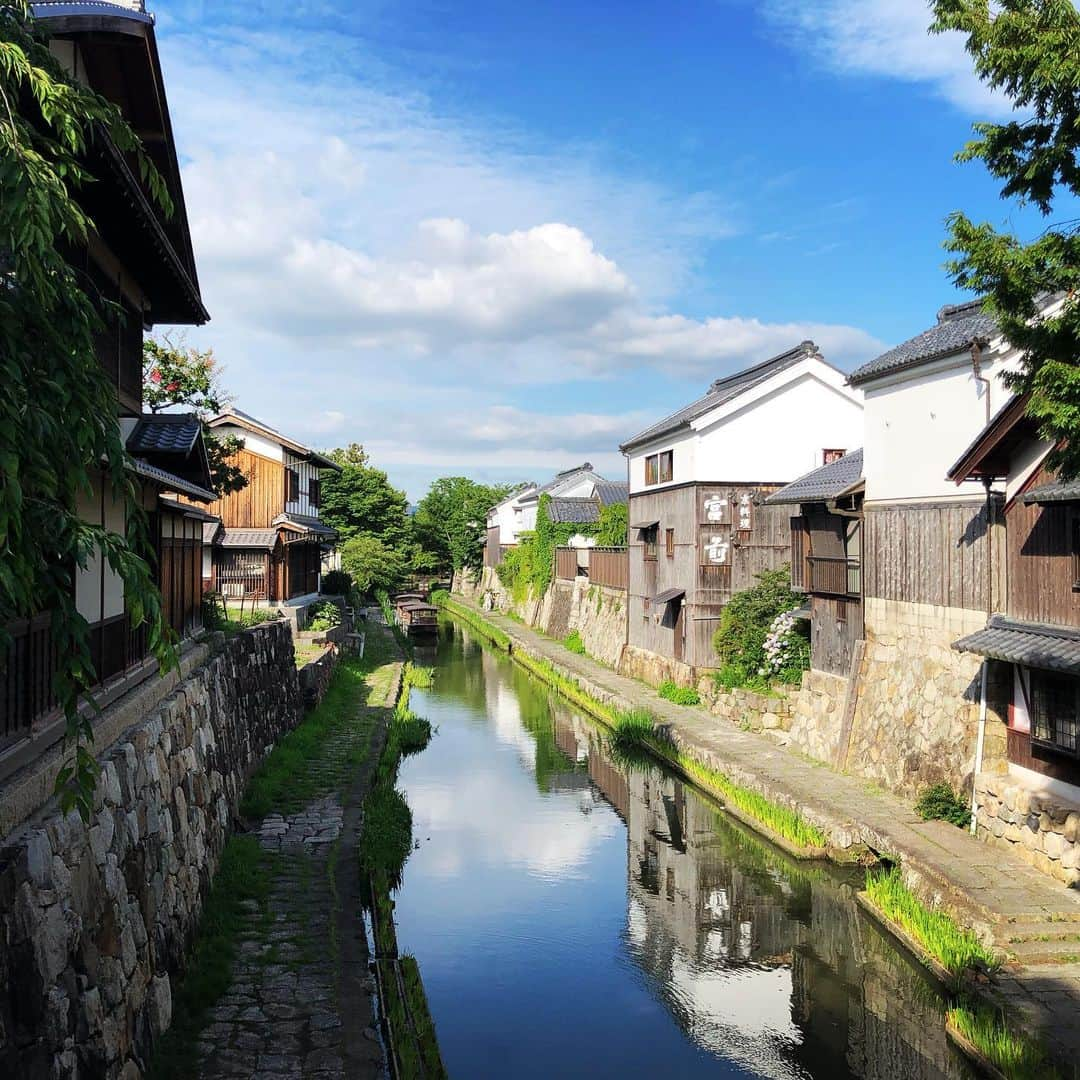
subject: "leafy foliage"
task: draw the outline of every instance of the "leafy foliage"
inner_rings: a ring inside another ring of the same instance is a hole
[[[1048,1059],[1044,1047],[1031,1035],[1011,1027],[1003,1011],[973,1001],[950,1007],[946,1014],[948,1023],[985,1057],[999,1073],[1013,1080],[1059,1080],[1061,1074]]]
[[[176,664],[171,634],[162,620],[160,599],[147,558],[152,550],[116,418],[115,391],[96,356],[95,335],[103,330],[103,315],[123,316],[119,308],[100,297],[83,270],[85,249],[93,224],[78,201],[82,189],[94,180],[83,164],[90,142],[107,138],[132,161],[151,197],[166,214],[173,211],[167,188],[134,133],[110,103],[66,75],[35,26],[26,0],[0,5],[0,249],[5,283],[0,292],[0,459],[3,475],[0,499],[0,645],[5,644],[10,620],[51,611],[51,635],[58,661],[53,687],[66,719],[66,734],[75,751],[56,778],[62,807],[89,816],[97,769],[87,745],[93,742],[92,722],[77,710],[81,696],[97,682],[90,651],[88,625],[75,606],[74,576],[98,553],[124,583],[125,605],[133,624],[149,623],[149,647],[165,668]],[[96,483],[126,509],[125,537],[78,519],[79,498],[90,496]]]
[[[791,590],[789,569],[784,568],[758,573],[758,584],[733,596],[722,612],[719,625],[713,636],[713,645],[721,664],[722,682],[730,686],[765,684],[772,670],[766,643],[776,617],[795,608],[802,600],[801,595]],[[786,668],[779,673],[783,681],[797,681],[795,663],[800,673],[809,659],[808,645],[805,650],[799,650],[790,670]]]
[[[380,591],[391,591],[397,588],[404,579],[408,568],[406,556],[399,550],[390,546],[377,536],[358,532],[345,542],[340,550],[343,569],[351,578],[357,591],[363,596],[370,596]]]
[[[970,809],[948,784],[940,783],[923,788],[915,805],[916,812],[925,820],[945,820],[961,828],[970,826],[971,816]]]
[[[321,583],[321,591],[327,595],[335,595],[348,596],[352,587],[353,583],[349,574],[343,570],[332,570],[322,576]]]
[[[1008,97],[1021,115],[1004,123],[976,123],[975,136],[957,155],[959,161],[981,161],[992,177],[1002,182],[1001,197],[1035,205],[1047,218],[1061,200],[1067,205],[1080,193],[1080,14],[1069,0],[933,0],[934,32],[957,31],[964,35],[979,78]],[[950,216],[946,248],[955,255],[948,266],[958,287],[976,292],[1008,340],[1023,351],[1021,370],[1007,380],[1015,391],[1029,394],[1028,414],[1038,421],[1040,435],[1056,445],[1049,462],[1065,478],[1080,476],[1080,440],[1074,437],[1080,423],[1080,293],[1080,236],[1076,219],[1053,224],[1028,244],[1011,231],[1000,231],[988,222],[976,223],[959,210]],[[1061,296],[1060,307],[1051,314],[1043,314],[1048,296]]]
[[[511,592],[514,599],[519,602],[527,598],[530,592],[537,597],[542,596],[550,586],[556,547],[566,545],[572,536],[578,535],[593,536],[597,530],[597,525],[584,523],[554,523],[550,516],[551,497],[545,493],[539,498],[535,532],[519,534],[517,546],[509,551],[496,571],[501,581]]]
[[[324,632],[340,625],[341,621],[341,612],[337,604],[330,601],[324,601],[311,606],[309,613],[306,630],[316,632]]]
[[[674,703],[687,706],[695,706],[700,704],[700,696],[697,690],[691,687],[684,687],[677,684],[672,680],[665,680],[658,686],[658,692],[661,697]]]
[[[413,521],[414,535],[422,550],[435,557],[435,567],[458,569],[479,567],[482,563],[485,539],[484,532],[488,510],[508,495],[511,489],[509,485],[483,485],[465,477],[444,477],[436,480],[417,506]]]
[[[608,547],[622,547],[627,545],[628,525],[628,503],[613,503],[600,508],[600,517],[596,534],[596,541],[598,545]]]
[[[143,402],[154,414],[169,407],[188,406],[204,420],[220,411],[229,398],[220,383],[221,372],[211,350],[201,351],[176,345],[166,336],[160,341],[148,339],[143,342]],[[202,433],[209,460],[213,488],[220,496],[242,490],[248,485],[248,478],[236,462],[236,456],[244,446],[244,440],[235,436],[217,436],[204,424]]]
[[[403,560],[407,560],[410,540],[410,529],[406,512],[407,502],[405,494],[391,485],[385,472],[370,465],[367,454],[359,444],[354,443],[331,451],[326,455],[343,467],[340,473],[328,472],[322,477],[320,516],[345,542],[359,535],[378,538],[386,548],[400,553]]]
[[[570,631],[564,639],[563,644],[570,652],[580,655],[586,655],[586,648],[579,631],[576,629]]]

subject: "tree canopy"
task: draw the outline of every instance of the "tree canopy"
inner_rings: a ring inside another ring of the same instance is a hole
[[[502,500],[511,490],[510,485],[484,485],[465,477],[456,476],[437,479],[417,506],[413,521],[414,534],[423,551],[435,556],[440,566],[457,570],[467,567],[477,567],[483,562],[484,536],[488,510]]]
[[[204,420],[219,412],[230,398],[221,384],[221,370],[211,350],[201,351],[193,348],[174,345],[166,336],[160,341],[148,339],[143,342],[143,403],[153,414],[170,407],[187,406]],[[247,487],[248,479],[236,462],[236,455],[244,446],[244,440],[236,436],[217,437],[204,422],[203,437],[209,461],[213,489],[221,496]]]
[[[367,454],[359,444],[354,443],[346,447],[332,450],[326,455],[343,467],[340,473],[327,472],[323,476],[321,491],[320,517],[336,530],[344,541],[358,535],[375,536],[390,548],[405,552],[411,540],[405,493],[392,486],[385,472],[370,465]]]
[[[1003,123],[975,123],[975,137],[957,155],[959,161],[980,161],[1001,185],[1001,197],[1033,205],[1048,219],[1060,202],[1080,196],[1080,14],[1070,0],[933,0],[934,32],[960,31],[980,79],[1012,101],[1017,116]],[[1058,445],[1050,460],[1064,479],[1080,475],[1080,327],[1077,289],[1080,284],[1080,220],[1053,221],[1036,239],[1026,241],[987,222],[976,223],[959,210],[950,216],[946,248],[954,254],[949,266],[956,284],[981,296],[1007,339],[1023,351],[1022,369],[1009,383],[1015,391],[1030,394],[1028,412],[1038,421],[1041,435]],[[1046,307],[1056,297],[1058,307]]]
[[[149,622],[149,646],[164,666],[176,663],[169,633],[162,621],[160,596],[145,556],[150,552],[145,514],[140,507],[116,417],[116,392],[97,357],[94,337],[104,329],[103,316],[123,317],[120,309],[101,298],[85,273],[85,249],[93,224],[78,200],[83,187],[94,180],[83,164],[90,139],[108,138],[134,163],[150,195],[166,214],[173,210],[166,187],[133,131],[110,103],[66,75],[35,26],[26,0],[0,4],[0,261],[5,282],[0,291],[0,453],[0,550],[0,646],[8,642],[7,624],[14,619],[49,611],[57,666],[53,687],[66,717],[68,738],[75,750],[56,779],[62,805],[89,816],[97,767],[87,745],[93,741],[93,723],[77,709],[82,694],[96,683],[87,623],[75,606],[74,577],[98,552],[124,583],[126,609],[134,625]],[[124,537],[79,519],[76,507],[98,484],[126,509],[127,533]]]

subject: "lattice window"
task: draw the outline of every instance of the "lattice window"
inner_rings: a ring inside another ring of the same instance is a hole
[[[1078,748],[1078,705],[1080,701],[1080,679],[1036,670],[1031,670],[1031,734],[1033,740],[1049,748],[1075,756]]]

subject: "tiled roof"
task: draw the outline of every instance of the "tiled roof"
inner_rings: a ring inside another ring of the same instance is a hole
[[[953,644],[954,649],[1035,668],[1072,674],[1080,674],[1080,630],[1055,627],[1009,619],[1001,615],[993,615],[986,628],[966,636]]]
[[[695,419],[737,397],[776,374],[810,357],[820,355],[818,348],[812,341],[804,341],[798,346],[755,366],[713,382],[706,395],[678,411],[652,425],[634,436],[621,445],[620,449],[625,451],[686,427]]]
[[[544,494],[556,494],[574,486],[579,480],[591,478],[595,483],[604,480],[601,476],[593,471],[591,463],[586,462],[581,465],[558,473],[548,482],[520,499],[521,504],[530,504],[538,501],[540,496]]]
[[[276,429],[240,410],[230,406],[225,411],[209,420],[208,425],[213,428],[225,425],[234,425],[271,438],[302,458],[306,458],[321,468],[328,468],[338,472],[342,471],[342,467],[335,461],[284,435]]]
[[[257,549],[272,550],[277,542],[278,534],[276,529],[239,529],[223,528],[215,541],[219,546],[227,548]]]
[[[136,474],[159,484],[165,489],[185,494],[200,501],[209,502],[215,501],[218,496],[213,492],[138,458],[132,458],[132,467]]]
[[[185,504],[174,499],[159,495],[158,504],[165,509],[205,523],[219,524],[220,520],[216,516],[189,504]]]
[[[765,500],[767,504],[795,504],[836,498],[846,493],[858,484],[862,478],[863,452],[861,448],[849,452],[836,461],[818,468],[780,489]]]
[[[601,480],[595,484],[595,494],[601,505],[606,506],[628,502],[629,488],[625,481],[617,481]]]
[[[188,455],[201,434],[202,426],[199,417],[192,413],[178,414],[156,414],[143,416],[134,427],[127,440],[127,450],[135,456],[158,453]]]
[[[316,517],[294,513],[283,513],[276,516],[272,521],[273,525],[292,529],[293,531],[308,532],[327,537],[337,537],[336,531],[323,523]]]
[[[961,351],[969,347],[977,340],[988,340],[996,334],[996,325],[993,319],[982,310],[982,301],[976,300],[964,304],[945,306],[939,311],[936,325],[891,349],[856,370],[849,378],[850,385],[857,385],[887,374]]]
[[[209,522],[204,522],[202,530],[202,540],[204,545],[212,545],[221,526],[219,518]]]
[[[1032,489],[1023,495],[1022,500],[1025,504],[1037,504],[1071,502],[1080,501],[1080,479],[1071,481],[1054,481]]]
[[[549,507],[549,515],[552,522],[557,523],[594,523],[599,521],[600,512],[598,503],[593,498],[576,498],[552,497]]]

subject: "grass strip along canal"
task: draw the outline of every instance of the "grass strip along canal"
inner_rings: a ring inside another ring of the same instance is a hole
[[[741,820],[794,858],[811,859],[829,856],[850,860],[851,851],[838,851],[829,841],[828,822],[809,821],[790,800],[771,799],[760,791],[732,780],[725,772],[703,763],[672,739],[662,711],[665,704],[656,698],[657,713],[639,703],[645,688],[635,696],[621,697],[610,689],[615,680],[610,677],[581,678],[577,669],[582,660],[566,651],[570,661],[564,665],[557,656],[557,643],[539,651],[534,641],[537,635],[495,616],[501,626],[456,597],[439,596],[443,609],[501,651],[509,652],[515,662],[604,726],[609,752],[618,760],[631,761],[634,752],[643,750],[719,801],[728,814]],[[949,1022],[949,1035],[969,1054],[982,1054],[982,1064],[1010,1075],[1056,1076],[1036,1029],[1013,1018],[1007,1022],[993,974],[1006,958],[1001,951],[947,910],[926,901],[906,884],[895,861],[884,857],[871,867],[858,899],[864,910],[879,922],[940,981],[946,996],[938,1013],[938,1023],[945,1028],[945,1008],[950,1002],[957,1016],[979,1016],[982,1022],[968,1024],[964,1041],[957,1037],[957,1023]],[[1014,1063],[1002,1070],[1001,1045],[1020,1046],[1008,1059]],[[830,774],[818,772],[819,784]]]

